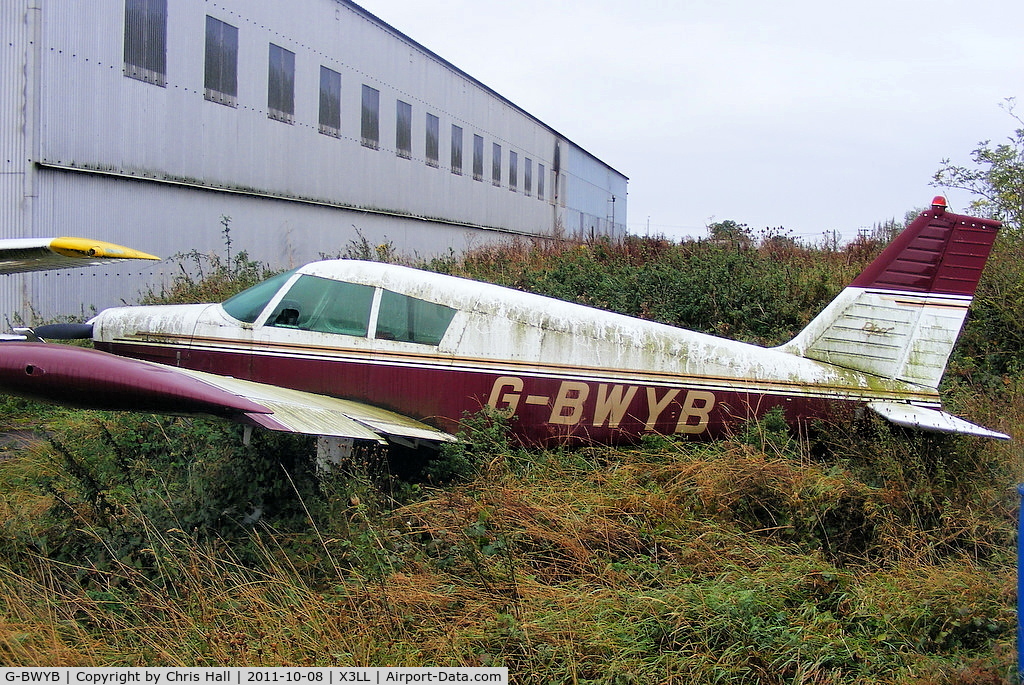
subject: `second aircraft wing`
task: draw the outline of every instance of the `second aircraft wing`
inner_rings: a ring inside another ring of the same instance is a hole
[[[136,250],[112,243],[84,238],[61,237],[57,238],[24,238],[0,239],[0,274],[63,269],[106,264],[128,259],[159,260],[158,257]]]

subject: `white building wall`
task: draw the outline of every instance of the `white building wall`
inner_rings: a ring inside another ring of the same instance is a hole
[[[31,116],[32,106],[36,99],[35,80],[28,76],[34,72],[38,42],[38,11],[30,11],[28,0],[12,0],[0,3],[0,166],[0,237],[19,237],[25,235],[30,228],[33,188],[33,166],[31,162],[36,138],[36,120]],[[6,279],[0,277],[0,303],[8,305],[7,312],[27,301],[24,279],[15,277]]]
[[[568,146],[568,164],[572,172],[567,175],[567,195],[571,200],[567,207],[567,226],[571,232],[586,236],[603,235],[618,239],[625,234],[625,221],[627,205],[627,187],[626,178],[602,164],[585,151],[575,146]]]
[[[2,4],[5,59],[0,62],[3,149],[9,159],[0,188],[0,236],[87,234],[166,256],[193,249],[220,250],[219,216],[232,216],[236,248],[279,266],[338,252],[362,228],[370,241],[392,241],[400,252],[426,255],[461,249],[501,235],[548,235],[559,230],[575,234],[579,215],[589,230],[616,235],[625,224],[625,177],[475,80],[351,3],[335,0],[254,3],[247,0],[168,0],[166,85],[162,87],[124,76],[125,0],[6,0]],[[238,28],[238,106],[230,107],[204,99],[205,26],[207,14]],[[291,124],[268,118],[268,54],[270,42],[295,53],[295,113]],[[97,268],[86,275],[74,271],[54,277],[25,276],[3,279],[1,311],[23,310],[29,299],[41,314],[62,306],[30,292],[44,283],[96,283],[106,271]],[[341,137],[319,133],[319,73],[321,64],[341,74]],[[361,92],[364,84],[380,91],[379,149],[361,145]],[[412,104],[412,156],[408,160],[396,154],[396,100]],[[426,164],[426,114],[439,117],[439,164]],[[463,171],[459,176],[450,169],[451,124],[463,128]],[[484,178],[473,181],[473,135],[484,138]],[[501,185],[492,184],[492,148],[502,146]],[[604,225],[610,194],[621,195],[615,221],[620,227]],[[561,145],[561,194],[555,202],[554,152]],[[518,154],[518,184],[509,188],[509,152]],[[531,193],[524,188],[526,159],[534,167]],[[545,167],[544,198],[538,198],[539,164]],[[107,296],[97,295],[97,307],[110,304]]]
[[[253,257],[252,245],[260,246],[261,258],[281,268],[291,268],[316,259],[342,255],[356,241],[366,240],[371,247],[391,243],[397,251],[401,245],[431,244],[430,254],[447,254],[450,249],[458,253],[500,233],[421,221],[401,220],[375,213],[341,212],[326,206],[267,200],[241,193],[204,193],[203,201],[197,201],[191,188],[59,171],[41,172],[38,224],[62,227],[73,225],[87,235],[102,235],[121,244],[149,240],[136,229],[145,224],[147,234],[184,236],[187,243],[203,245],[201,251],[227,256],[220,217],[229,215],[233,255],[244,249]],[[88,315],[95,309],[135,302],[150,289],[158,292],[181,271],[176,259],[159,262],[126,262],[116,266],[10,275],[1,279],[23,278],[34,299],[15,311],[24,316],[30,313],[45,318],[59,314]],[[407,254],[429,255],[422,251],[409,249]],[[318,250],[310,255],[309,245],[316,245]]]

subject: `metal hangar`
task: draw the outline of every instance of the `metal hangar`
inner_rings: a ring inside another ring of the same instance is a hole
[[[344,252],[353,240],[393,244],[398,252],[428,256],[510,236],[591,235],[619,236],[625,232],[627,178],[546,124],[414,40],[348,0],[297,0],[287,3],[244,0],[6,0],[0,6],[0,165],[0,237],[83,235],[131,246],[166,257],[192,250],[224,253],[226,224],[234,249],[281,268]],[[158,287],[179,267],[166,261],[154,267],[111,267],[9,276],[0,280],[0,312],[47,316],[134,300],[145,286]]]

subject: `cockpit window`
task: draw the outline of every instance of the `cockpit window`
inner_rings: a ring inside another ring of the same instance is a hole
[[[363,337],[367,336],[370,314],[374,292],[374,287],[337,281],[309,275],[301,275],[292,285],[266,321],[268,326],[289,328]]]
[[[449,307],[385,290],[381,298],[375,337],[379,339],[393,340],[438,346],[455,314],[455,310]]]
[[[228,314],[234,318],[247,323],[254,323],[269,302],[281,287],[293,275],[294,269],[274,276],[235,295],[221,304]]]
[[[292,284],[270,313],[265,325],[278,328],[287,328],[362,337],[368,337],[375,287],[302,274]],[[456,310],[449,307],[382,289],[374,335],[376,339],[438,346],[453,319]],[[222,305],[228,314],[241,321],[254,323],[294,271],[288,271],[254,286],[225,301]]]

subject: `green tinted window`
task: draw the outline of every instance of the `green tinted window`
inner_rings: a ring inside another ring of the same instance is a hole
[[[384,290],[381,299],[376,331],[376,339],[395,340],[430,345],[438,345],[451,322],[455,312],[452,308]]]
[[[289,328],[355,336],[366,336],[374,291],[373,287],[337,281],[303,274],[292,286],[267,320],[269,326]]]
[[[226,312],[234,318],[244,322],[253,323],[269,302],[286,281],[292,276],[294,270],[279,274],[269,279],[247,289],[226,300],[222,305]]]

